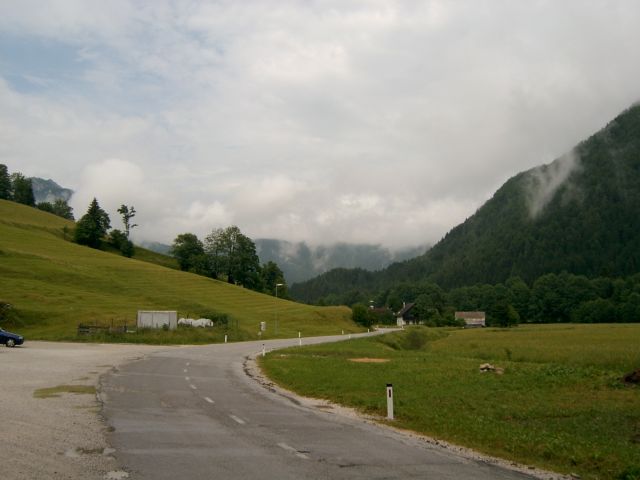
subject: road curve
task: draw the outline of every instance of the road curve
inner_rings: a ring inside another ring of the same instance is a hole
[[[262,341],[221,345],[171,348],[125,366],[103,378],[101,388],[104,416],[110,428],[109,439],[121,468],[133,479],[289,479],[457,479],[526,479],[532,477],[483,462],[461,457],[450,451],[391,432],[387,429],[356,420],[303,407],[264,388],[243,372],[245,358],[262,350]],[[264,342],[266,349],[299,344],[297,339]],[[305,339],[305,344],[346,339],[340,336]]]

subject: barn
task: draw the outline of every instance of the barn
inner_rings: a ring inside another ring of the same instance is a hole
[[[455,312],[455,320],[464,320],[465,324],[465,328],[471,328],[486,327],[486,317],[485,312],[477,311],[469,311],[465,312],[461,311],[459,312]]]

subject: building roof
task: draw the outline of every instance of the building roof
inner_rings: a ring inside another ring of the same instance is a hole
[[[402,317],[403,316],[411,310],[415,305],[415,303],[408,303],[403,306],[403,307],[397,314],[396,316],[398,317]]]
[[[455,318],[458,319],[485,319],[485,312],[480,311],[470,312],[466,312],[460,311],[462,312],[455,312]]]

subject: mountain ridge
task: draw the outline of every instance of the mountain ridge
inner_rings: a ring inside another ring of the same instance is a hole
[[[589,276],[622,276],[636,273],[640,267],[640,226],[635,217],[640,210],[640,105],[636,104],[620,114],[602,129],[553,162],[517,174],[506,181],[486,203],[464,222],[450,230],[436,245],[423,255],[414,259],[394,264],[379,272],[368,274],[358,271],[329,272],[310,281],[292,285],[290,292],[293,297],[308,302],[317,302],[324,296],[338,293],[350,288],[372,292],[403,282],[431,281],[448,288],[484,283],[495,284],[517,276],[529,282],[546,273],[566,272]]]

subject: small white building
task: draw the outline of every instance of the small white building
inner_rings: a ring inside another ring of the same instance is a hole
[[[177,311],[138,311],[137,322],[137,328],[167,328],[171,330],[177,329],[178,322],[177,315]]]
[[[486,323],[485,319],[486,317],[485,312],[476,311],[478,312],[455,312],[455,320],[465,320],[465,328],[470,328],[485,327]]]

